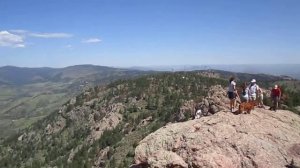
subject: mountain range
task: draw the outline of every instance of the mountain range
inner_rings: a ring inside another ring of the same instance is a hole
[[[281,75],[285,76],[289,76],[298,79],[300,79],[300,64],[268,64],[265,62],[260,62],[260,64],[238,64],[226,65],[218,64],[196,65],[179,65],[157,66],[149,66],[141,67],[143,66],[130,67],[131,69],[144,70],[166,71],[185,71],[204,70],[215,69],[233,72],[247,73],[256,74],[262,74],[260,73],[267,74],[281,76]]]

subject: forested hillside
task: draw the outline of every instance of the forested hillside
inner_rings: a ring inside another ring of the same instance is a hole
[[[125,167],[131,164],[134,155],[133,151],[138,142],[144,137],[169,122],[173,122],[177,121],[180,107],[187,101],[192,100],[199,103],[203,97],[207,95],[208,88],[218,84],[225,85],[226,81],[222,79],[205,77],[200,73],[183,73],[167,73],[143,77],[133,80],[123,80],[112,83],[104,87],[94,87],[72,99],[67,103],[58,111],[28,128],[25,132],[9,139],[4,142],[1,148],[1,167],[19,167],[23,166],[28,167],[56,166],[61,167],[89,167],[93,165],[105,165],[108,167]],[[108,153],[107,158],[103,158],[99,160],[100,155],[104,152]],[[184,120],[190,119],[187,115]]]
[[[19,134],[2,142],[1,147],[0,167],[80,167],[127,167],[132,164],[135,148],[141,140],[152,132],[162,127],[171,122],[180,122],[192,119],[197,106],[208,104],[205,108],[212,114],[220,111],[217,103],[222,103],[226,110],[226,100],[221,99],[226,95],[226,91],[220,92],[221,96],[216,95],[214,99],[210,99],[213,93],[218,93],[218,87],[222,90],[226,89],[228,80],[223,78],[221,73],[197,71],[195,72],[186,72],[164,73],[153,75],[149,75],[129,80],[120,80],[109,84],[105,86],[92,87],[84,92],[71,99],[57,110],[47,117],[30,126]],[[272,85],[277,80],[270,80],[266,77],[267,83],[262,85]]]
[[[26,127],[38,120],[48,115],[58,108],[72,97],[82,92],[88,88],[99,85],[104,85],[116,80],[132,78],[146,74],[152,73],[154,72],[121,69],[101,66],[85,65],[79,65],[63,68],[24,68],[8,66],[0,68],[0,138],[3,138],[13,134]]]

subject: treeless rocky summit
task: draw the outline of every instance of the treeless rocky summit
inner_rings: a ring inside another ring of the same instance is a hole
[[[285,110],[279,110],[276,112],[257,108],[249,114],[241,114],[237,115],[224,111],[219,112],[214,115],[198,119],[180,123],[169,124],[149,135],[140,142],[135,151],[135,164],[131,167],[158,167],[156,168],[171,167],[186,168],[191,167],[198,168],[203,167],[244,168],[282,168],[289,165],[300,165],[300,116]]]

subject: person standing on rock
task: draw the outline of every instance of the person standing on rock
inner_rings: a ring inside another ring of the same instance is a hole
[[[261,108],[265,108],[264,105],[263,100],[264,94],[263,96],[263,91],[259,86],[258,91],[258,96],[257,94],[258,103],[258,107]]]
[[[249,101],[256,101],[257,92],[259,88],[260,87],[256,84],[256,80],[254,79],[252,79],[250,84],[249,87],[249,94],[248,92],[249,96]]]
[[[242,89],[240,97],[241,98],[241,102],[248,102],[249,101],[249,97],[248,92],[249,94],[249,87],[248,89],[247,84],[245,81],[242,86]]]
[[[232,113],[234,110],[234,108],[236,104],[236,98],[237,94],[236,85],[235,78],[233,77],[232,76],[229,80],[228,93],[228,97],[230,100],[230,109]]]
[[[277,86],[279,85],[274,85],[274,87],[271,91],[271,96],[273,103],[273,107],[270,109],[273,109],[275,112],[278,108],[278,103],[281,97],[281,91],[279,87]]]

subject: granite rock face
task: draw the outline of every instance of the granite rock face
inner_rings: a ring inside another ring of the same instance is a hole
[[[200,117],[213,115],[223,110],[228,110],[229,103],[230,103],[228,98],[227,97],[227,91],[220,85],[215,85],[208,88],[208,94],[207,96],[203,98],[201,102],[197,102],[193,100],[186,101],[180,108],[178,113],[177,116],[177,121],[182,121],[187,120],[186,116],[191,116],[195,118],[197,110],[201,110],[201,115]]]
[[[277,168],[281,168],[294,162],[295,165],[300,165],[300,117],[292,112],[283,110],[279,110],[276,112],[256,108],[251,114],[245,114],[235,115],[229,112],[222,111],[214,115],[198,119],[180,123],[169,124],[149,135],[140,142],[135,151],[135,164],[133,167],[174,167],[183,168],[192,167],[196,168],[205,167],[212,167],[237,168],[241,167],[250,168],[264,168],[268,167]]]

